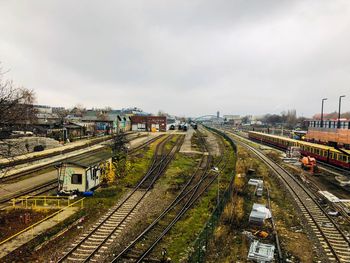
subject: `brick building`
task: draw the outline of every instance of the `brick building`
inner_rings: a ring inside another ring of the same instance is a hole
[[[167,120],[165,116],[131,116],[130,119],[131,119],[132,131],[160,131],[165,132],[166,130],[167,124]]]

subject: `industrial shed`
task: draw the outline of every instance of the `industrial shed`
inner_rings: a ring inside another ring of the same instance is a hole
[[[110,169],[112,163],[111,157],[111,153],[108,151],[102,151],[104,152],[97,153],[92,156],[89,156],[85,158],[77,159],[73,159],[60,165],[58,171],[59,180],[58,192],[64,194],[79,193],[83,193],[94,189],[99,186],[103,178]]]

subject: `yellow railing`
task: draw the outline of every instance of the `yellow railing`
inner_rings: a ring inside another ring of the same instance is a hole
[[[52,214],[39,221],[15,234],[0,242],[0,245],[2,245],[7,242],[18,236],[23,233],[28,231],[31,229],[35,229],[33,228],[45,221],[56,216],[60,216],[58,215],[65,210],[70,207],[72,207],[77,204],[80,203],[80,207],[83,208],[83,202],[85,198],[86,197],[84,197],[68,205]]]
[[[22,207],[26,208],[30,207],[35,208],[39,205],[46,207],[50,206],[49,205],[58,207],[59,208],[63,205],[65,206],[70,204],[70,200],[68,196],[25,196],[23,197],[11,199],[13,208],[16,208],[16,204],[20,203]]]

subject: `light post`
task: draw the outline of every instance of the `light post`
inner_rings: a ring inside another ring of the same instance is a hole
[[[323,125],[323,115],[324,101],[328,99],[327,98],[323,98],[322,100],[321,113],[321,121],[320,126],[322,129]]]
[[[337,127],[339,130],[340,126],[340,122],[341,110],[341,100],[344,96],[345,98],[345,95],[343,95],[339,97],[339,104],[338,119]]]

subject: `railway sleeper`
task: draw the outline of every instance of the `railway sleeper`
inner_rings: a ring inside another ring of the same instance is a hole
[[[340,250],[342,249],[336,249],[337,254],[338,254],[343,257],[345,257],[349,259],[350,259],[349,252],[350,254],[350,250],[344,250],[346,249]]]
[[[85,253],[86,253],[90,254],[94,249],[88,248],[84,248],[80,246],[77,250],[80,254],[80,252]]]
[[[104,224],[104,227],[110,227],[111,229],[111,227],[115,228],[120,222],[109,222],[111,221],[107,222]]]
[[[82,244],[81,247],[84,248],[88,248],[93,249],[97,247],[93,245]]]
[[[109,233],[113,231],[113,229],[106,229],[101,227],[101,228],[98,229],[98,231],[104,233],[102,234],[106,233]]]
[[[344,238],[337,233],[326,233],[327,236],[329,236],[329,238],[331,241],[344,243]]]
[[[85,260],[83,259],[79,259],[71,257],[68,257],[67,260],[73,262],[81,262]]]
[[[97,245],[101,243],[101,240],[94,240],[90,238],[86,240],[85,239],[84,244],[91,244],[96,246]]]
[[[88,252],[83,253],[85,252],[80,250],[78,251],[79,250],[75,251],[71,254],[75,257],[82,258],[84,258],[90,255],[92,253]]]
[[[95,235],[91,237],[88,237],[90,238],[86,241],[90,240],[93,241],[97,242],[95,241],[99,242],[104,241],[102,240],[106,239],[100,236]]]

